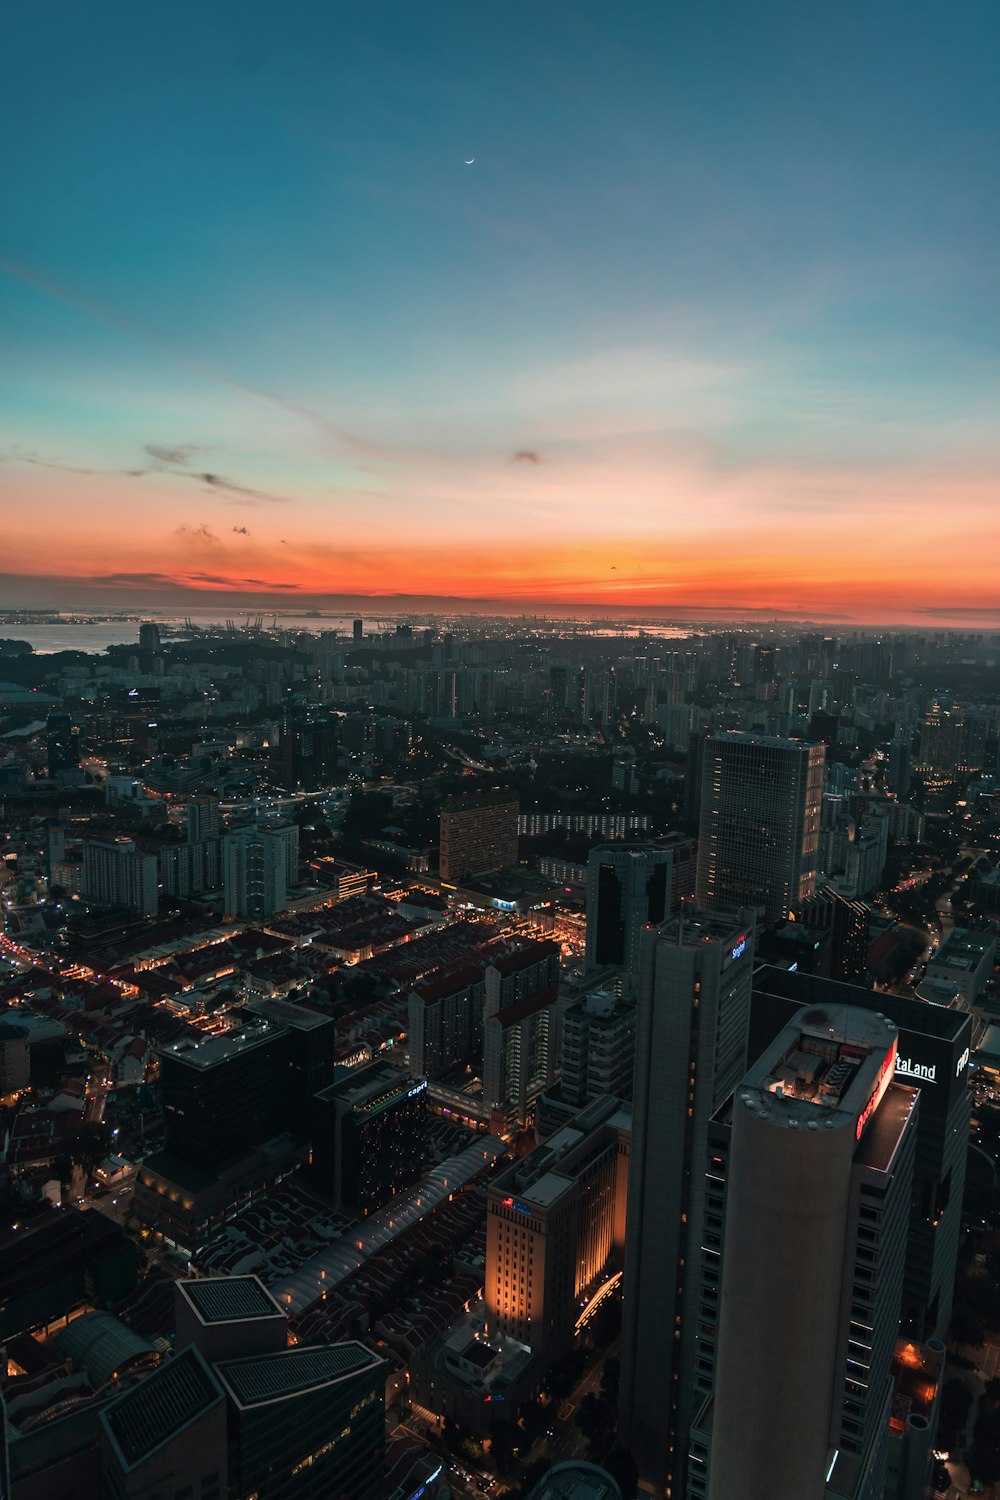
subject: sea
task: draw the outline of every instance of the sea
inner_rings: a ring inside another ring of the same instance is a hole
[[[257,615],[246,616],[244,612],[193,609],[186,614],[148,613],[123,618],[102,616],[53,617],[40,623],[0,622],[0,637],[27,641],[38,655],[73,650],[89,653],[102,653],[111,645],[138,645],[139,621],[153,621],[168,628],[164,639],[176,638],[173,631],[182,630],[186,621],[203,628],[214,625],[223,626],[231,618],[238,629],[256,621]],[[347,613],[279,612],[262,615],[264,627],[292,631],[303,630],[315,633],[326,630],[349,634],[355,615]],[[696,626],[685,628],[659,623],[610,625],[605,622],[559,621],[569,632],[575,629],[580,635],[637,636],[648,633],[657,637],[684,637]],[[393,626],[398,618],[414,618],[405,613],[399,616],[365,615],[365,631],[374,633]]]
[[[84,615],[65,618],[58,617],[38,623],[14,621],[0,624],[0,637],[27,641],[39,655],[71,650],[102,654],[108,646],[125,644],[138,646],[139,621],[151,621],[170,628],[164,632],[165,639],[175,638],[174,631],[183,630],[186,620],[199,627],[224,624],[230,618],[238,628],[248,624],[246,614],[193,610],[188,614],[180,615],[147,613],[126,618]],[[313,614],[278,614],[277,628],[283,630],[350,630],[354,615],[324,614],[320,616]],[[276,617],[268,615],[263,617],[264,628],[269,628]],[[373,620],[370,627],[375,628],[378,622]]]

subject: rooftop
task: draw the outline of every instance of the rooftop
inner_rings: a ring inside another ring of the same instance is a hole
[[[295,1030],[304,1031],[311,1031],[332,1023],[330,1016],[281,998],[269,998],[249,1003],[247,1009],[268,1022],[272,1021]]]
[[[817,1129],[825,1114],[828,1128],[861,1118],[886,1077],[890,1083],[896,1054],[897,1028],[882,1014],[847,1006],[812,1006],[799,1013],[783,1030],[748,1073],[736,1092],[742,1105],[755,1112],[767,1111],[775,1125]]]
[[[407,1074],[390,1061],[376,1061],[359,1068],[351,1068],[337,1065],[334,1082],[318,1092],[315,1097],[324,1100],[339,1100],[357,1107],[397,1089],[404,1090],[416,1086]]]
[[[175,1044],[164,1049],[162,1056],[183,1063],[187,1066],[203,1071],[223,1063],[251,1050],[274,1038],[280,1029],[262,1021],[256,1025],[246,1027],[190,1045]]]
[[[55,1342],[60,1355],[71,1358],[76,1366],[85,1370],[93,1386],[99,1387],[135,1360],[153,1357],[153,1347],[125,1324],[108,1312],[95,1310],[74,1319],[56,1336]]]
[[[886,1092],[863,1137],[855,1158],[858,1164],[884,1172],[888,1171],[894,1157],[904,1128],[918,1104],[919,1091],[905,1084],[893,1082]]]
[[[217,1366],[217,1373],[239,1407],[244,1409],[293,1396],[336,1383],[349,1376],[378,1368],[383,1362],[360,1342],[333,1345],[299,1346],[275,1353],[227,1361]]]
[[[266,1317],[285,1317],[284,1313],[257,1277],[248,1275],[186,1280],[177,1282],[178,1289],[192,1305],[203,1323],[220,1323]]]
[[[749,912],[712,912],[693,908],[681,913],[662,925],[659,930],[661,940],[680,946],[695,946],[701,942],[710,941],[731,945],[735,949],[744,937],[748,937],[753,924],[753,914]]]
[[[905,997],[882,993],[876,995],[869,989],[863,986],[780,969],[769,964],[756,970],[754,977],[754,991],[781,997],[802,1004],[811,1005],[815,999],[836,1005],[866,1008],[875,1000],[880,1008],[902,1031],[916,1035],[924,1035],[955,1042],[963,1030],[970,1031],[971,1023],[967,1014],[956,1010]]]
[[[223,1398],[223,1393],[205,1362],[194,1348],[189,1348],[167,1362],[107,1408],[102,1418],[115,1442],[126,1468],[131,1468],[146,1458],[162,1444],[180,1433],[191,1423]]]
[[[603,1468],[579,1460],[554,1465],[531,1493],[530,1500],[621,1500],[621,1491],[616,1481]]]
[[[992,957],[996,950],[996,935],[991,933],[982,933],[955,927],[929,961],[929,967],[952,967],[966,969],[976,969],[988,953]]]

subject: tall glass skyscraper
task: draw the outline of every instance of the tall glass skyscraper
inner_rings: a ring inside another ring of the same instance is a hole
[[[697,1282],[688,1273],[695,1266],[702,1239],[705,1146],[710,1118],[745,1072],[752,979],[754,939],[752,913],[712,914],[687,910],[664,925],[643,933],[639,980],[633,1120],[626,1242],[620,1398],[623,1442],[635,1456],[643,1483],[657,1496],[682,1494],[678,1485],[693,1400],[693,1341],[684,1335],[694,1316]]]
[[[735,732],[721,732],[706,743],[702,777],[696,898],[707,909],[723,910],[745,905],[762,907],[768,921],[778,921],[815,891],[816,885],[825,748],[822,744]]]

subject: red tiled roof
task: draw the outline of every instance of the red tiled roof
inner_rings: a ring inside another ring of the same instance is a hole
[[[557,995],[557,986],[552,984],[526,997],[497,1013],[496,1018],[504,1028],[517,1024],[536,1012],[553,1003]]]

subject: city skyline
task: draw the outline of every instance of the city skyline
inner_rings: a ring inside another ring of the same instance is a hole
[[[96,15],[65,5],[11,15],[13,50],[46,63],[10,80],[3,107],[8,138],[0,313],[8,357],[0,385],[0,500],[5,522],[0,605],[303,603],[400,596],[491,606],[806,617],[863,623],[988,626],[1000,620],[991,563],[998,530],[997,204],[991,188],[1000,132],[991,73],[997,14],[978,0],[948,6],[805,13],[787,3],[680,13],[642,3],[614,14],[594,4],[481,10],[444,2],[417,15],[397,3],[345,17],[295,0],[280,19],[260,3],[199,8],[181,0],[169,24],[115,2]]]

